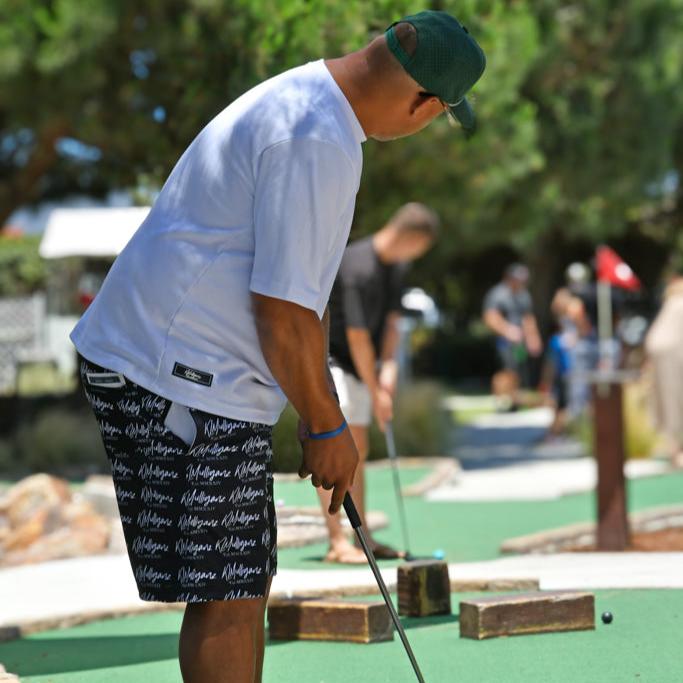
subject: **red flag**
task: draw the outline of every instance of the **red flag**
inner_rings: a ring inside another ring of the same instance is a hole
[[[597,248],[596,257],[596,269],[598,281],[604,282],[608,282],[613,285],[627,290],[636,291],[641,288],[641,283],[628,264],[626,264],[616,252],[607,246],[601,246]]]

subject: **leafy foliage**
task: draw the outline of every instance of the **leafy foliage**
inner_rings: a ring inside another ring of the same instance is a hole
[[[0,296],[15,296],[28,294],[44,287],[47,274],[45,262],[40,257],[38,251],[39,238],[30,236],[26,237],[3,236],[0,233]]]
[[[479,294],[475,280],[493,280],[499,272],[498,260],[480,256],[505,247],[501,261],[517,255],[531,262],[538,298],[545,301],[568,260],[590,252],[596,242],[632,234],[672,250],[683,216],[679,176],[683,168],[683,92],[677,83],[683,67],[683,0],[601,0],[591,3],[570,3],[565,0],[433,0],[427,3],[401,0],[152,0],[142,3],[125,0],[0,0],[0,205],[0,223],[20,204],[81,190],[97,196],[112,188],[154,189],[161,183],[190,140],[212,116],[252,85],[295,64],[356,49],[402,15],[427,7],[454,12],[481,41],[488,56],[488,70],[474,91],[481,122],[479,134],[467,142],[440,120],[419,136],[389,143],[366,142],[365,167],[354,230],[358,236],[378,227],[402,202],[418,199],[436,207],[446,226],[441,243],[414,271],[447,309],[461,311]],[[635,248],[630,260],[637,271],[648,255]]]

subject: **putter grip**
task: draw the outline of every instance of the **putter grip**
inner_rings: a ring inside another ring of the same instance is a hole
[[[343,506],[353,529],[356,529],[362,526],[362,523],[359,514],[351,497],[350,493],[346,492],[343,502]]]

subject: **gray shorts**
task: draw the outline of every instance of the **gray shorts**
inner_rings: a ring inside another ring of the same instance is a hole
[[[355,426],[369,426],[372,420],[372,399],[368,388],[363,381],[351,373],[337,366],[331,365],[331,372],[338,395],[341,410],[348,424]]]

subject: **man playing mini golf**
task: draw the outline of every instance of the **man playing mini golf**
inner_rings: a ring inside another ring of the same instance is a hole
[[[362,167],[361,143],[368,137],[386,141],[418,132],[445,110],[471,130],[475,119],[464,96],[484,71],[484,54],[465,28],[444,12],[423,12],[398,22],[360,51],[294,68],[251,89],[215,117],[190,144],[169,176],[149,214],[113,266],[99,294],[73,332],[84,388],[98,421],[111,467],[132,570],[142,599],[186,603],[178,654],[185,683],[250,683],[261,680],[264,642],[264,613],[271,580],[276,571],[276,525],[272,491],[271,432],[288,398],[307,429],[300,475],[332,492],[330,512],[337,512],[352,481],[359,456],[332,388],[327,365],[325,306],[348,238]]]
[[[373,416],[379,429],[384,431],[386,423],[392,420],[398,376],[397,356],[399,339],[399,326],[403,280],[410,263],[426,253],[432,246],[438,233],[439,219],[436,213],[425,205],[412,202],[400,207],[383,227],[372,235],[352,242],[346,248],[329,300],[330,322],[330,365],[341,408],[359,453],[359,464],[354,477],[353,498],[363,520],[365,515],[365,462],[369,453],[369,429]],[[324,561],[348,564],[365,563],[364,552],[348,540],[340,515],[325,515],[330,547]],[[371,539],[371,546],[376,559],[392,559],[403,557],[400,551]],[[328,491],[317,489],[324,510],[329,507],[330,495]]]

